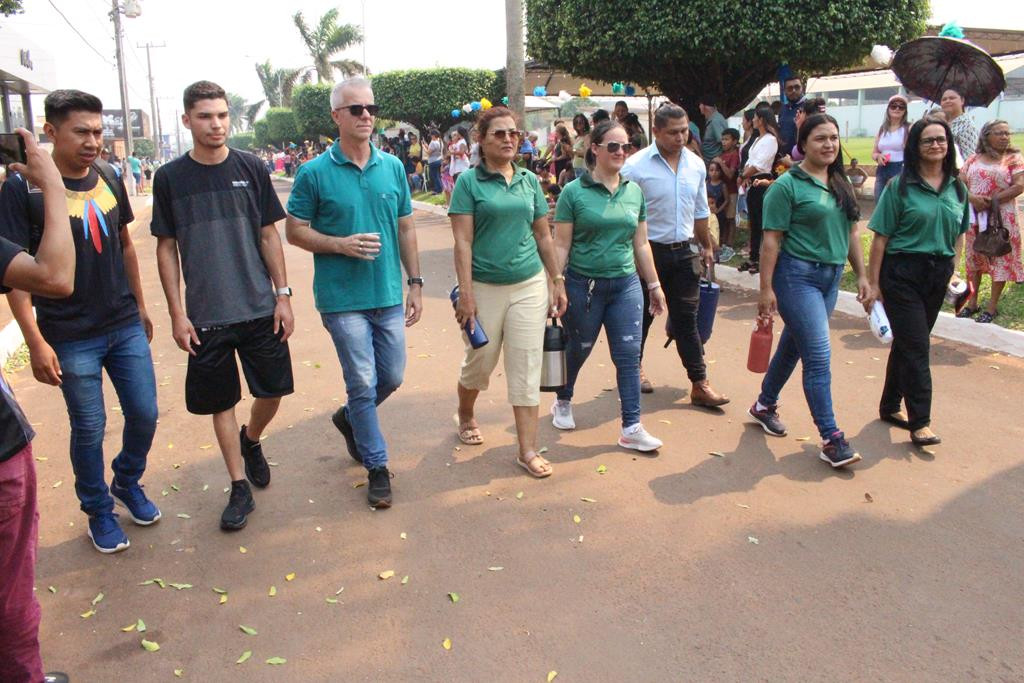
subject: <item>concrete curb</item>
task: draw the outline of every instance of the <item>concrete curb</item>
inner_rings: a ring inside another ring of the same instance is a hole
[[[1003,328],[993,324],[982,325],[968,319],[958,319],[950,313],[941,312],[932,333],[937,337],[1019,357],[1024,357],[1024,332]],[[755,291],[759,289],[759,278],[720,264],[715,269],[717,282],[741,289]],[[869,329],[862,307],[851,292],[840,291],[835,310],[863,319],[865,329]]]

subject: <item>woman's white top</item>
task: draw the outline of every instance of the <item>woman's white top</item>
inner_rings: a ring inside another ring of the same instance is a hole
[[[778,150],[778,141],[776,137],[769,133],[759,136],[749,151],[747,163],[747,167],[754,167],[761,173],[770,173],[772,169]]]
[[[904,158],[904,151],[906,140],[906,129],[902,126],[893,131],[889,130],[882,133],[878,139],[878,148],[880,153],[884,155],[889,153],[889,162],[903,162]]]

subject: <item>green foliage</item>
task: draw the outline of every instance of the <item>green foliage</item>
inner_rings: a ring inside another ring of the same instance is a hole
[[[448,128],[458,120],[451,118],[451,111],[469,102],[487,98],[496,103],[500,103],[500,97],[493,99],[495,85],[497,77],[494,71],[462,68],[435,68],[385,72],[372,77],[372,82],[376,101],[381,107],[381,116],[410,123],[417,128],[422,139],[426,139],[425,134],[430,127]]]
[[[343,77],[348,77],[363,71],[363,66],[354,60],[346,59],[331,59],[334,55],[362,42],[362,34],[359,27],[349,24],[338,24],[337,20],[339,12],[338,8],[333,8],[320,17],[316,27],[310,27],[306,22],[301,11],[295,13],[293,21],[312,59],[318,83],[334,81],[334,70],[338,69]]]
[[[298,129],[295,114],[290,108],[270,108],[264,118],[257,121],[254,127],[255,139],[256,144],[261,147],[270,145],[279,148],[286,147],[288,143],[293,142],[297,143],[301,141],[302,137]]]
[[[227,143],[229,147],[245,151],[250,151],[256,148],[256,134],[252,131],[247,131],[238,133],[229,137]]]
[[[330,97],[332,86],[325,84],[300,85],[293,94],[293,109],[298,129],[304,139],[316,140],[320,135],[331,138],[337,137],[337,126],[331,118]]]
[[[717,0],[666,0],[631,4],[626,13],[620,0],[525,0],[528,18],[528,53],[534,58],[581,78],[630,83],[656,89],[695,113],[697,98],[704,94],[716,95],[722,114],[731,115],[750,102],[761,88],[774,80],[779,63],[788,63],[796,72],[820,74],[861,63],[876,43],[896,46],[923,33],[929,12],[928,0],[833,0],[827,3],[811,3],[799,0],[776,0],[772,2],[724,3]],[[624,38],[622,26],[639,27]],[[587,30],[579,29],[584,16]]]
[[[138,158],[153,158],[155,155],[155,146],[153,141],[148,138],[133,138],[134,155]]]
[[[590,110],[596,109],[600,106],[598,102],[590,98],[573,97],[559,107],[559,115],[561,118],[570,119],[578,112],[585,109]]]
[[[23,12],[23,0],[0,0],[0,14],[7,16],[14,14],[18,14]]]
[[[304,83],[309,81],[308,69],[295,69],[285,68],[276,70],[268,59],[265,63],[255,65],[255,69],[260,80],[269,107],[290,107],[292,102],[292,95],[295,85],[301,79]]]

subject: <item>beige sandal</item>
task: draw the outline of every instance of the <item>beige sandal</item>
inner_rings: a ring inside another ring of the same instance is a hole
[[[463,444],[470,445],[480,445],[483,443],[483,439],[479,429],[479,427],[467,427],[459,429],[458,438]]]
[[[549,462],[538,454],[532,451],[526,455],[529,457],[524,461],[521,457],[517,457],[516,462],[519,466],[526,470],[530,475],[536,478],[545,478],[550,476],[554,472]],[[542,469],[538,470],[530,465],[539,459],[541,467],[547,467],[546,471]]]

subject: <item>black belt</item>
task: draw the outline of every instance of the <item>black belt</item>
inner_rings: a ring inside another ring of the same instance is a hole
[[[650,242],[651,246],[670,250],[690,249],[691,240],[685,240],[671,243]]]

